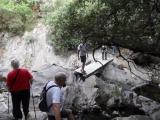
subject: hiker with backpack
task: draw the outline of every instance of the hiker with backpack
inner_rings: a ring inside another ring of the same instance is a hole
[[[20,69],[19,66],[19,61],[16,59],[15,59],[11,61],[11,67],[13,68],[13,72],[12,70],[7,76],[7,79],[6,84],[8,91],[11,92],[12,101],[13,107],[13,111],[12,111],[14,119],[15,120],[19,120],[23,118],[21,110],[21,103],[22,103],[24,115],[25,115],[25,120],[27,120],[29,117],[29,108],[30,92],[30,83],[32,83],[33,79],[33,77],[27,69]]]
[[[48,82],[45,88],[46,88],[47,92],[46,93],[46,98],[47,106],[49,107],[49,111],[47,112],[48,116],[48,120],[61,120],[61,118],[67,118],[69,120],[74,120],[74,118],[71,110],[69,109],[64,109],[63,106],[63,98],[61,89],[65,84],[67,78],[66,74],[62,72],[59,72],[55,74],[55,80],[53,81]]]
[[[78,45],[78,51],[77,52],[78,56],[78,60],[81,59],[82,65],[82,67],[81,72],[84,73],[85,73],[85,69],[84,71],[86,59],[88,56],[86,44],[86,39],[85,37],[81,44]]]

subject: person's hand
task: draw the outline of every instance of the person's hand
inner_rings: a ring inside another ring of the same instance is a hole
[[[10,90],[10,87],[7,87],[8,92],[12,92]]]
[[[30,81],[31,86],[33,82],[34,81]]]
[[[30,82],[30,84],[32,84],[34,79],[33,78],[29,80]]]
[[[88,54],[87,53],[86,58],[88,58]]]
[[[78,59],[79,60],[80,60],[79,56]]]

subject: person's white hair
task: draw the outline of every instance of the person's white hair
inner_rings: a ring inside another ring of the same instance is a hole
[[[11,65],[13,69],[18,69],[19,67],[19,61],[16,59],[15,59],[11,61]]]

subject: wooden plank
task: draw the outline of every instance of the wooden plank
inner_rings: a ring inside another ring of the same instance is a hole
[[[94,62],[86,66],[85,65],[85,69],[86,73],[85,74],[81,72],[81,68],[79,68],[74,71],[76,75],[77,74],[78,74],[84,78],[86,78],[90,76],[99,70],[104,67],[108,64],[114,60],[112,59],[108,59],[106,60],[100,60],[101,63],[97,62]]]

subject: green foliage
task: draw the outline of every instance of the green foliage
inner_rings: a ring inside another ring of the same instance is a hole
[[[124,90],[121,83],[120,84],[119,82],[115,84],[115,87],[112,93],[113,97],[117,98],[121,97],[123,92],[124,92]]]
[[[0,93],[7,92],[9,92],[5,89],[0,89]]]
[[[160,2],[157,2],[157,0],[150,1],[150,0],[133,1],[131,0],[95,0],[97,1],[89,0],[65,0],[62,5],[60,1],[56,4],[60,6],[52,7],[53,11],[48,14],[46,18],[46,22],[50,25],[53,31],[51,39],[56,43],[57,49],[75,49],[76,44],[73,43],[73,39],[74,40],[79,43],[81,38],[85,36],[89,36],[88,42],[94,47],[98,45],[106,44],[111,45],[113,44],[124,47],[129,48],[135,51],[139,51],[151,54],[155,54],[159,55],[160,33],[160,28],[159,30],[160,23],[159,18],[160,20],[160,14],[159,10]]]
[[[35,41],[35,38],[32,36],[27,36],[26,39],[29,43],[31,43]]]
[[[96,5],[89,2],[86,2],[86,5],[85,10],[78,6],[83,6],[83,3],[79,1],[78,1],[69,0],[62,4],[64,5],[60,7],[55,7],[55,11],[50,14],[45,18],[47,18],[46,22],[50,25],[53,31],[52,37],[51,41],[52,39],[56,44],[55,48],[58,50],[75,49],[80,42],[83,36],[82,34],[85,34],[85,31],[92,30],[93,28],[93,26],[89,26],[91,21],[95,21],[92,19],[89,20],[89,21],[84,18],[88,17],[92,17],[92,15],[95,19],[95,12],[93,12],[93,10],[95,6]],[[86,26],[87,26],[89,27],[85,27]],[[86,24],[83,24],[84,23]]]
[[[25,29],[26,24],[32,23],[30,22],[33,21],[34,18],[34,14],[30,6],[36,1],[34,0],[1,0],[0,5],[0,31],[8,31],[14,33],[20,33],[24,31]]]

